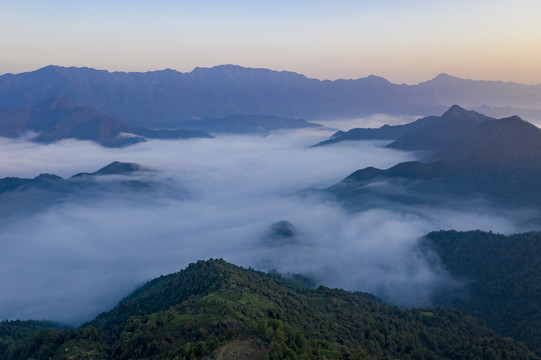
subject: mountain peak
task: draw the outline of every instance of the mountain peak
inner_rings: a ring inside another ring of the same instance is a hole
[[[142,170],[142,168],[138,163],[123,162],[115,161],[100,169],[92,174],[99,175],[114,175],[130,173]]]
[[[211,67],[195,67],[192,71],[191,73],[194,74],[207,72],[224,73],[228,73],[237,72],[245,70],[250,70],[253,68],[246,68],[239,65],[229,64],[225,64],[223,65],[219,65]]]
[[[460,117],[466,117],[474,119],[475,121],[479,123],[487,119],[487,117],[475,111],[471,110],[467,110],[455,104],[450,107],[446,112],[442,114],[441,118],[444,119],[450,119]]]
[[[56,65],[48,65],[46,66],[45,66],[36,70],[36,72],[44,73],[51,72],[56,72],[63,67]]]
[[[518,123],[530,123],[526,121],[519,116],[518,115],[514,115],[506,118],[500,119],[503,121],[513,122]]]
[[[464,79],[449,75],[449,74],[445,73],[441,73],[434,77],[433,79],[422,82],[417,85],[426,86],[444,86],[449,84],[450,83],[454,83],[463,81]]]
[[[60,180],[62,180],[63,179],[59,176],[53,174],[45,173],[41,173],[41,174],[34,178],[34,180],[45,182],[52,182]]]
[[[453,81],[457,81],[464,80],[464,79],[450,75],[446,73],[441,73],[436,76],[436,77],[428,81],[430,82],[447,83]]]
[[[445,114],[464,114],[469,112],[469,111],[456,104],[453,105],[441,116],[445,116]]]
[[[92,173],[87,173],[85,172],[76,174],[71,178],[78,178],[82,176],[90,176],[113,175],[126,175],[135,172],[144,170],[145,169],[136,163],[123,162],[115,161],[106,166]]]
[[[437,75],[433,80],[446,80],[453,79],[457,79],[459,78],[450,75],[446,73],[441,73]]]
[[[371,84],[392,84],[388,80],[382,77],[374,75],[370,75],[363,79],[369,82]]]

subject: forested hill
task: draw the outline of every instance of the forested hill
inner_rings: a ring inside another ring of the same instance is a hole
[[[475,316],[483,318],[489,326],[502,334],[522,341],[541,354],[541,232],[534,232],[507,236],[479,231],[460,232],[454,231],[440,231],[428,234],[424,244],[438,253],[444,267],[456,278],[463,280],[466,285],[465,292],[457,297],[447,294],[441,300],[442,304],[459,308]]]
[[[52,358],[59,359],[203,359],[381,359],[538,359],[525,346],[511,339],[498,337],[490,330],[472,318],[456,310],[430,309],[404,310],[382,304],[369,295],[325,288],[311,289],[303,288],[275,274],[269,274],[243,269],[220,260],[209,260],[192,264],[185,270],[150,281],[125,299],[115,308],[76,330],[45,330],[32,334],[15,331],[25,323],[4,322],[0,324],[0,359]]]

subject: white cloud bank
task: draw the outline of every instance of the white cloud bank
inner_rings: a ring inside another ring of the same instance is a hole
[[[48,146],[0,139],[0,177],[10,176],[31,177],[47,172],[67,177],[82,171],[91,172],[115,160],[136,162],[159,171],[144,175],[175,186],[164,186],[157,191],[140,193],[98,194],[87,200],[65,201],[3,222],[0,237],[0,319],[49,319],[74,324],[80,323],[111,307],[138,284],[153,277],[177,271],[196,260],[221,257],[235,264],[266,270],[274,268],[281,272],[303,273],[328,286],[371,292],[402,305],[423,305],[428,303],[433,289],[453,281],[418,250],[418,238],[431,230],[448,229],[483,229],[508,233],[521,230],[507,213],[483,210],[460,211],[445,209],[390,209],[376,208],[356,213],[349,213],[332,201],[314,196],[302,197],[294,195],[297,191],[312,187],[320,188],[332,185],[357,169],[369,166],[387,168],[399,162],[414,159],[413,154],[384,148],[382,142],[351,142],[328,147],[309,148],[330,134],[320,131],[278,133],[265,137],[234,136],[182,141],[153,141],[122,149],[105,149],[89,143],[67,141]],[[263,238],[270,226],[279,220],[287,220],[297,228],[298,235],[294,243],[282,246],[272,246]]]

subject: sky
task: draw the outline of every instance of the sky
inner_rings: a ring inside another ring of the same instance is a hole
[[[503,1],[499,0],[444,1],[440,0],[355,0],[323,1],[319,0],[275,1],[244,0],[228,1],[119,0],[115,1],[41,0],[0,0],[0,74],[30,71],[47,65],[84,66],[112,71],[148,71],[169,68],[187,73],[197,66],[208,67],[225,64],[293,71],[318,79],[357,78],[373,75],[382,76],[395,83],[413,84],[428,80],[441,73],[472,79],[513,81],[530,84],[541,84],[541,2],[534,0]]]

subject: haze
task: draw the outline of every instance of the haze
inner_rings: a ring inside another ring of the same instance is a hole
[[[310,187],[322,188],[334,184],[353,171],[371,165],[385,169],[399,162],[415,159],[417,154],[385,149],[385,142],[355,142],[320,148],[308,147],[330,135],[330,131],[300,131],[276,134],[265,137],[237,136],[180,141],[151,141],[123,149],[105,149],[87,142],[67,141],[45,146],[20,141],[1,139],[0,148],[5,155],[0,161],[1,176],[31,177],[44,172],[54,173],[67,177],[82,171],[93,171],[115,160],[137,162],[155,171],[136,175],[157,185],[151,191],[114,193],[98,192],[56,202],[37,209],[33,206],[37,193],[18,197],[18,208],[0,206],[2,212],[11,214],[11,218],[3,220],[0,232],[0,319],[49,319],[76,325],[111,307],[136,286],[153,277],[177,271],[195,260],[221,257],[233,263],[263,270],[275,269],[284,273],[300,273],[328,286],[371,292],[395,304],[406,306],[428,305],[434,292],[443,287],[460,285],[440,268],[437,261],[418,247],[418,238],[432,230],[449,229],[465,230],[481,229],[510,233],[525,229],[521,224],[528,214],[503,212],[478,203],[464,204],[461,209],[405,207],[390,209],[375,206],[367,211],[350,213],[328,198],[317,195],[298,195],[299,191]],[[298,231],[294,241],[287,243],[270,243],[266,237],[271,225],[282,220],[290,221]]]
[[[357,78],[375,74],[397,83],[416,83],[430,79],[442,72],[464,78],[512,81],[530,84],[541,82],[541,22],[541,3],[534,0],[503,1],[382,1],[250,1],[121,1],[109,2],[101,0],[86,2],[62,0],[46,1],[3,1],[0,17],[0,73],[30,71],[50,64],[124,71],[144,71],[171,68],[185,72],[199,66],[208,67],[230,63],[244,66],[293,71],[320,79]]]

